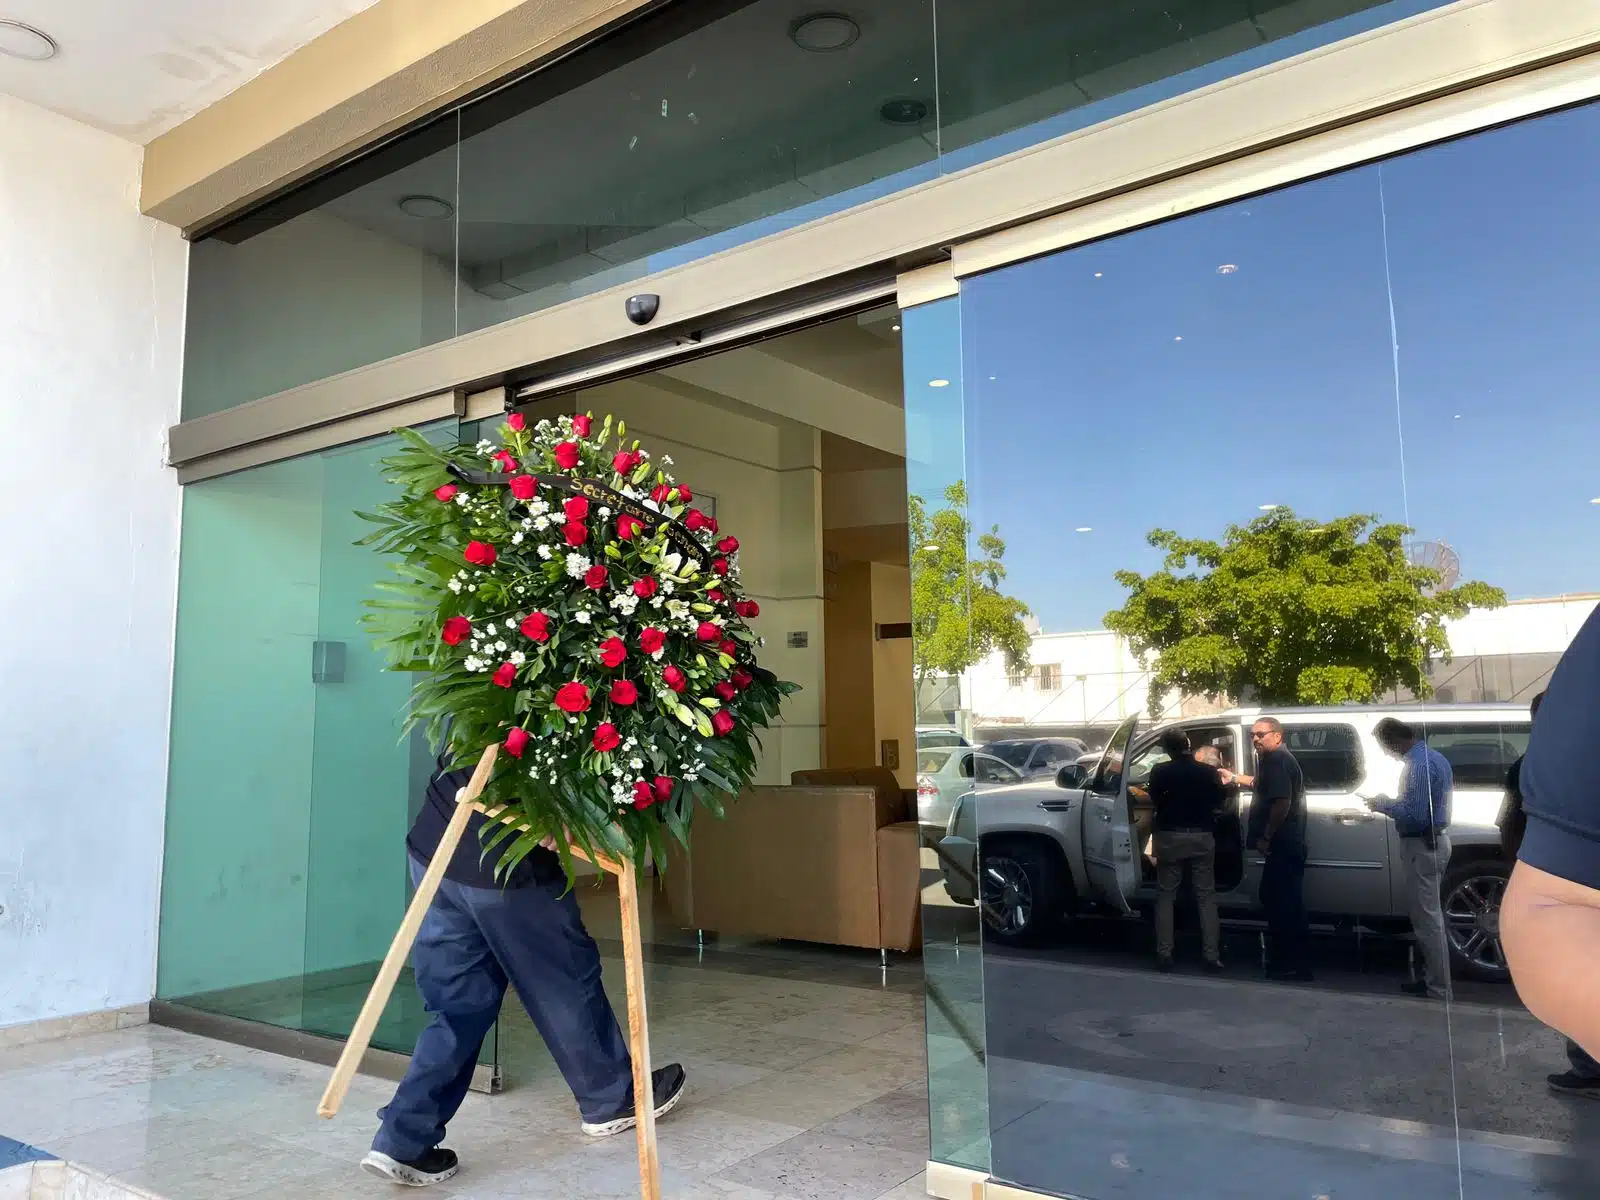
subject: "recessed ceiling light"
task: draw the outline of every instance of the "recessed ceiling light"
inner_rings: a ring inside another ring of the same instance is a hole
[[[1600,497],[1596,497],[1591,499],[1590,503],[1594,505],[1600,505]]]
[[[1092,527],[1086,526],[1081,527],[1077,527],[1075,532],[1082,534],[1091,532],[1093,531]]]
[[[1228,263],[1219,265],[1216,269],[1217,275],[1230,275],[1237,272],[1238,268],[1236,264]]]
[[[892,125],[907,126],[919,124],[928,117],[928,105],[922,100],[909,97],[896,97],[886,101],[880,107],[879,114],[882,120]]]
[[[1263,504],[1258,506],[1259,511],[1272,511],[1277,509],[1282,506],[1276,504]]]
[[[432,220],[444,219],[452,216],[455,211],[454,204],[437,196],[419,194],[406,196],[398,201],[398,207],[403,213],[414,218]]]
[[[55,58],[60,50],[58,43],[46,33],[21,21],[0,18],[0,52],[8,56],[28,61],[41,62]]]
[[[929,381],[929,386],[935,388],[943,388],[949,386],[949,379],[937,378]]]
[[[813,53],[833,53],[847,48],[856,42],[860,35],[860,27],[850,16],[835,12],[825,12],[803,16],[792,23],[789,32],[790,39],[801,49]]]
[[[900,332],[901,328],[900,324],[895,324],[891,326],[891,332]]]

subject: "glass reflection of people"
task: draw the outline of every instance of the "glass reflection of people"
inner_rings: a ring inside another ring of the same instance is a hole
[[[1535,1015],[1567,1036],[1573,1071],[1549,1078],[1550,1086],[1563,1093],[1600,1099],[1600,1072],[1593,1069],[1600,1052],[1600,882],[1600,787],[1596,786],[1595,747],[1600,744],[1600,608],[1596,608],[1572,642],[1554,673],[1533,729],[1518,779],[1527,818],[1526,831],[1501,910],[1505,952],[1518,993]]]
[[[1429,747],[1413,727],[1395,718],[1383,718],[1373,731],[1383,750],[1403,763],[1398,799],[1368,798],[1367,807],[1392,819],[1400,841],[1406,869],[1406,884],[1413,935],[1424,959],[1424,979],[1402,984],[1402,990],[1417,996],[1444,998],[1449,991],[1449,959],[1440,894],[1443,874],[1448,865],[1451,849],[1449,834],[1453,791],[1453,771],[1446,757]]]
[[[1200,914],[1204,963],[1209,970],[1220,970],[1220,925],[1215,890],[1215,829],[1218,813],[1228,798],[1218,769],[1193,757],[1188,734],[1175,728],[1164,733],[1160,742],[1169,760],[1156,765],[1150,774],[1149,789],[1154,818],[1154,844],[1159,890],[1156,921],[1158,966],[1164,972],[1174,969],[1174,911],[1176,896],[1187,868]]]
[[[1304,903],[1304,877],[1307,857],[1305,792],[1300,764],[1284,746],[1283,725],[1273,717],[1260,717],[1252,724],[1251,737],[1256,756],[1256,775],[1240,775],[1225,769],[1220,773],[1224,784],[1236,784],[1253,791],[1247,826],[1247,843],[1265,856],[1258,896],[1268,924],[1268,979],[1307,982],[1314,978],[1310,957],[1309,923]]]

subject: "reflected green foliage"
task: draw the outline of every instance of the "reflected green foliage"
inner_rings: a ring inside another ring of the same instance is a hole
[[[1433,692],[1426,673],[1429,658],[1450,654],[1444,620],[1464,616],[1470,609],[1500,607],[1507,601],[1503,590],[1478,581],[1443,589],[1439,572],[1412,564],[1405,553],[1409,527],[1360,513],[1321,523],[1281,507],[1245,526],[1229,525],[1221,543],[1158,529],[1147,534],[1149,544],[1167,552],[1162,569],[1145,576],[1124,569],[1115,578],[1132,592],[1124,606],[1106,615],[1105,627],[1126,637],[1136,652],[1159,654],[1150,687],[1151,712],[1160,712],[1160,697],[1173,687],[1190,696],[1241,697],[1249,687],[1262,704],[1370,703],[1397,686],[1425,699]]]
[[[1005,654],[1008,670],[1021,673],[1029,665],[1031,639],[1022,619],[1030,612],[1024,603],[998,590],[1006,573],[1003,563],[1006,547],[997,527],[978,535],[973,544],[976,553],[969,557],[968,546],[972,531],[967,515],[968,500],[964,482],[958,481],[944,490],[945,507],[929,514],[923,497],[912,495],[909,500],[912,591],[912,618],[918,695],[927,680],[938,674],[958,675],[997,650]]]

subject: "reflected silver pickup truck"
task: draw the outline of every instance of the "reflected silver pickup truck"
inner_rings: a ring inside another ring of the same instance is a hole
[[[1195,748],[1213,747],[1222,765],[1247,776],[1255,770],[1248,731],[1257,716],[1270,715],[1283,722],[1286,746],[1299,762],[1306,787],[1308,860],[1304,899],[1313,915],[1380,928],[1407,929],[1407,904],[1400,841],[1390,819],[1366,810],[1365,798],[1397,793],[1401,765],[1382,751],[1372,731],[1388,715],[1412,724],[1452,765],[1454,784],[1451,827],[1452,858],[1443,882],[1442,899],[1454,969],[1462,977],[1509,980],[1499,934],[1499,907],[1511,866],[1501,852],[1497,823],[1507,771],[1525,750],[1531,725],[1526,708],[1505,705],[1418,705],[1236,710],[1142,729],[1138,717],[1123,721],[1091,768],[1064,768],[1054,780],[1037,780],[959,797],[938,848],[946,889],[957,903],[975,904],[982,889],[985,936],[1016,945],[1044,941],[1069,915],[1089,908],[1127,914],[1155,903],[1154,867],[1145,854],[1150,817],[1146,787],[1152,768],[1166,757],[1158,741],[1165,728],[1184,728]],[[1256,915],[1262,857],[1242,844],[1251,794],[1245,789],[1218,823],[1217,894],[1224,916]]]

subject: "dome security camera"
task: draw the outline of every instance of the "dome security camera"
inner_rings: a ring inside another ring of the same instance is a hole
[[[629,321],[638,326],[648,325],[656,316],[660,307],[660,297],[655,294],[640,294],[629,297],[625,302],[625,312]]]

